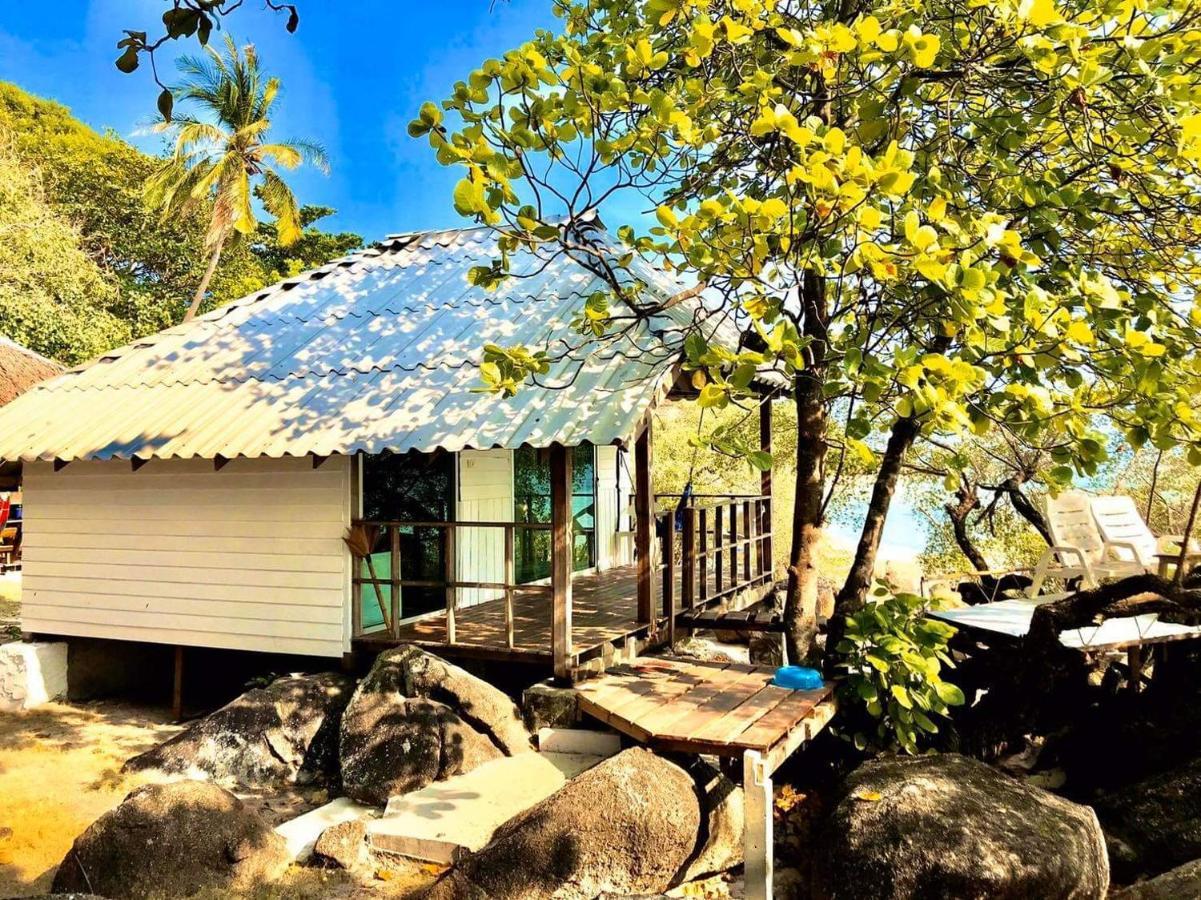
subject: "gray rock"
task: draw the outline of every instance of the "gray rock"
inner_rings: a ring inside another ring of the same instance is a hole
[[[752,633],[749,639],[749,660],[752,664],[778,667],[784,665],[785,655],[784,635],[782,633],[767,632],[763,633]]]
[[[155,769],[197,778],[231,779],[245,785],[258,787],[280,782],[306,783],[318,775],[336,773],[338,729],[341,715],[349,700],[355,683],[348,677],[335,672],[313,675],[281,677],[265,687],[249,691],[161,745],[126,762],[124,771]]]
[[[291,862],[285,843],[260,816],[226,790],[207,782],[184,781],[169,784],[147,785],[132,792],[119,806],[102,816],[74,841],[74,845],[60,864],[51,888],[52,894],[96,892],[109,897],[132,898],[190,896],[202,890],[244,891],[278,879]]]
[[[1140,882],[1109,894],[1110,900],[1181,900],[1201,897],[1201,859],[1198,859],[1146,881]]]
[[[414,646],[403,646],[385,652],[378,657],[368,677],[407,697],[424,697],[446,705],[476,730],[485,734],[507,755],[532,750],[530,735],[523,723],[520,711],[514,702],[499,689],[434,655]]]
[[[1124,883],[1142,877],[1157,875],[1201,857],[1201,758],[1175,770],[1162,773],[1100,796],[1093,804],[1104,830],[1115,879]]]
[[[315,844],[313,852],[318,863],[331,864],[352,872],[364,871],[371,866],[371,858],[367,843],[367,821],[361,818],[334,825],[322,832]]]
[[[575,728],[580,719],[579,702],[579,695],[571,688],[562,688],[546,683],[537,683],[524,691],[522,697],[522,711],[525,725],[530,732],[535,733],[542,727],[563,728]]]
[[[483,763],[504,755],[486,736],[476,731],[444,704],[422,698],[411,699],[389,695],[358,692],[343,717],[341,740],[341,770],[344,793],[355,801],[369,805],[385,806],[389,798],[468,771]]]
[[[702,808],[702,840],[695,856],[687,865],[680,880],[685,882],[740,866],[744,860],[744,794],[742,788],[736,785],[716,768],[703,760],[698,760],[690,771],[696,783]]]
[[[661,893],[671,886],[695,849],[701,813],[692,779],[684,770],[644,749],[634,748],[612,757],[573,779],[557,792],[501,826],[486,847],[465,857],[424,895],[439,900],[522,900],[545,897],[560,900],[590,900],[604,893],[629,895]]]
[[[886,758],[867,763],[848,778],[841,797],[820,833],[815,855],[815,896],[840,900],[896,900],[918,898],[925,900],[1014,900],[1037,897],[1041,900],[1081,900],[1105,897],[1109,882],[1109,869],[1100,827],[1092,810],[1016,780],[983,763],[954,754],[906,758]]]

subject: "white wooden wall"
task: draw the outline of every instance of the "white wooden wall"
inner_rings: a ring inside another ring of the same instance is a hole
[[[341,540],[350,519],[350,465],[347,457],[334,456],[314,471],[311,458],[233,460],[216,472],[211,461],[152,460],[134,473],[127,461],[78,461],[55,473],[49,463],[26,465],[24,472],[25,523],[22,627],[30,632],[339,657],[348,646],[346,619],[349,600],[349,558]]]
[[[512,522],[514,518],[514,500],[512,452],[507,450],[464,450],[459,455],[459,482],[458,521]],[[504,578],[504,532],[497,528],[457,528],[456,533],[458,544],[456,549],[458,578],[463,581],[483,581],[502,582]],[[485,589],[461,589],[458,598],[459,607],[466,606],[503,596],[502,591]]]
[[[619,505],[619,484],[622,489],[622,499],[629,493],[628,477],[620,470],[617,447],[610,445],[596,447],[597,496],[596,501],[596,539],[598,568],[602,570],[632,563],[632,541],[618,536],[617,529],[620,512]]]

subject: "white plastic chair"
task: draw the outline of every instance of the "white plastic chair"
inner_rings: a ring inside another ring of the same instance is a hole
[[[1154,535],[1139,511],[1132,497],[1126,496],[1102,496],[1092,499],[1092,511],[1103,539],[1112,543],[1129,544],[1134,548],[1133,555],[1146,571],[1156,571],[1160,562],[1159,555],[1163,553],[1178,554],[1183,540],[1181,535]],[[1118,550],[1126,558],[1131,557],[1127,551]],[[1197,548],[1194,540],[1190,545],[1190,551]]]
[[[1045,516],[1054,542],[1044,553],[1036,566],[1033,581],[1026,595],[1037,597],[1047,577],[1067,579],[1080,577],[1085,588],[1097,587],[1102,579],[1143,573],[1146,569],[1139,560],[1139,548],[1128,539],[1106,540],[1102,535],[1092,511],[1093,499],[1080,491],[1066,491],[1055,497],[1048,497]]]

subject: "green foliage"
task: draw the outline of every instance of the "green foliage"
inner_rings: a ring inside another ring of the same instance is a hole
[[[759,340],[749,346],[721,347],[700,332],[689,337],[689,366],[703,377],[701,404],[719,410],[746,394],[746,369],[755,364],[819,379],[828,407],[845,413],[845,447],[868,469],[895,421],[916,420],[924,440],[985,435],[1000,424],[1018,440],[1047,448],[1046,482],[1056,487],[1100,471],[1113,432],[1136,444],[1199,446],[1201,426],[1188,408],[1201,386],[1199,272],[1194,234],[1201,223],[1201,20],[1191,5],[1173,0],[1152,7],[1134,0],[872,2],[847,5],[767,0],[557,0],[564,25],[477,67],[438,107],[425,104],[409,132],[428,141],[439,162],[463,170],[452,201],[460,213],[497,230],[499,260],[486,270],[490,284],[504,277],[512,248],[575,253],[588,237],[571,223],[597,203],[618,198],[656,210],[653,225],[619,227],[620,247],[590,249],[604,255],[610,307],[654,305],[629,266],[637,257],[704,288],[707,304],[743,321]],[[602,316],[583,314],[577,320],[585,334],[596,335]]]
[[[956,629],[927,617],[931,600],[911,594],[890,592],[881,585],[863,609],[848,618],[844,638],[838,649],[846,675],[839,688],[840,711],[858,748],[897,749],[916,754],[938,730],[938,719],[947,717],[950,708],[964,703],[964,695],[958,687],[942,678],[942,668],[954,666],[946,646]]]
[[[167,42],[195,38],[202,47],[206,47],[214,29],[220,29],[222,19],[243,5],[243,0],[173,0],[172,6],[161,15],[162,27],[151,32],[126,28],[116,46],[121,52],[115,61],[116,69],[128,75],[137,70],[145,57],[149,59],[154,71],[154,53]],[[286,13],[285,29],[291,34],[299,27],[299,12],[295,5],[277,0],[266,0],[266,7],[278,13]],[[165,120],[170,121],[173,105],[172,92],[164,86],[157,100],[158,110]]]
[[[117,290],[81,248],[77,230],[46,202],[39,179],[0,146],[0,333],[41,353],[74,364],[130,339],[130,325],[117,314],[120,304]]]
[[[0,83],[0,154],[20,171],[5,178],[32,180],[32,195],[57,222],[74,234],[72,246],[89,260],[99,284],[76,292],[60,289],[52,303],[27,291],[12,294],[11,312],[0,325],[0,331],[44,354],[70,363],[78,362],[137,337],[178,322],[204,270],[207,209],[199,208],[162,221],[143,201],[143,184],[162,161],[143,153],[111,134],[100,134],[75,119],[64,106],[32,96],[12,84]],[[327,210],[302,207],[300,217],[304,230],[299,241],[283,249],[271,224],[262,222],[251,239],[225,249],[212,283],[208,303],[215,307],[302,269],[317,265],[362,246],[358,234],[328,234],[312,226]],[[74,254],[58,246],[59,270],[38,278],[47,286],[79,269],[73,265]],[[0,212],[0,235],[30,218],[16,214],[10,200],[7,212]],[[24,282],[9,269],[0,279],[15,286]],[[17,256],[10,246],[9,263]]]

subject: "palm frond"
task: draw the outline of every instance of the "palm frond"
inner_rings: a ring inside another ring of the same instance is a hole
[[[298,203],[292,191],[280,176],[272,168],[263,171],[263,181],[260,192],[264,207],[276,220],[278,240],[281,245],[288,246],[300,238],[302,233]]]

